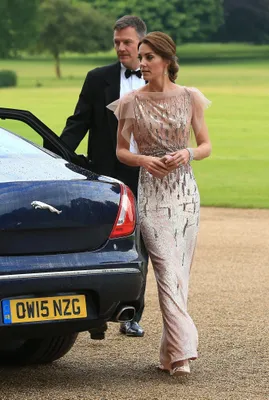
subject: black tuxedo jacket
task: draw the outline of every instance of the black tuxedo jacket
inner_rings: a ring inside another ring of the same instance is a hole
[[[64,129],[61,138],[71,149],[75,151],[79,144],[89,130],[88,153],[88,157],[92,164],[92,171],[119,179],[128,185],[136,196],[139,168],[127,166],[119,162],[116,156],[117,128],[118,124],[114,113],[106,108],[106,106],[120,97],[120,62],[91,70],[87,75],[84,83],[73,115],[68,118]]]

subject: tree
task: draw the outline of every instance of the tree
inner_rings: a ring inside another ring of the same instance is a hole
[[[148,3],[143,0],[129,0],[127,3],[120,0],[109,1],[105,0],[83,0],[88,2],[94,8],[114,17],[116,19],[127,14],[133,14],[142,17],[147,24],[149,31],[160,30],[170,34],[177,43],[189,41],[199,41],[206,40],[208,36],[217,30],[223,21],[223,0],[152,0]]]
[[[40,28],[37,47],[38,52],[47,51],[53,55],[55,62],[56,75],[59,79],[61,77],[60,62],[60,54],[66,51],[70,51],[82,53],[93,52],[99,50],[107,50],[111,49],[112,43],[112,23],[109,18],[102,15],[97,11],[92,9],[88,4],[76,2],[73,3],[69,0],[43,0],[40,9]]]
[[[35,38],[37,27],[37,16],[40,0],[29,0],[25,1],[17,0],[0,0],[0,57],[3,58],[16,55],[18,51],[26,48]]]
[[[269,0],[224,0],[225,20],[225,24],[222,35],[226,41],[239,41],[257,43],[261,44],[265,43],[269,43]]]

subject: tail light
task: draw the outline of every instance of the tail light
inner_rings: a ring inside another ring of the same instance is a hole
[[[117,218],[112,231],[109,238],[116,238],[132,234],[135,228],[136,222],[136,216],[135,199],[133,194],[129,188],[121,183],[121,198]]]

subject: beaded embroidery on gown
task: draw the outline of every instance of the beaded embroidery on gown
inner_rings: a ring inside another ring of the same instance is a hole
[[[163,331],[160,350],[160,361],[165,369],[171,369],[171,364],[177,361],[188,359],[193,359],[197,357],[198,336],[196,327],[187,310],[187,300],[190,269],[195,248],[199,224],[200,197],[194,175],[190,164],[180,167],[170,173],[162,179],[154,177],[141,166],[138,187],[138,206],[142,235],[152,263],[157,283],[159,300],[163,321]],[[161,157],[174,151],[188,147],[192,126],[196,133],[201,127],[204,110],[210,103],[198,89],[179,86],[174,90],[163,92],[147,92],[139,90],[131,92],[109,106],[115,113],[121,126],[121,133],[128,142],[133,133],[139,154]]]

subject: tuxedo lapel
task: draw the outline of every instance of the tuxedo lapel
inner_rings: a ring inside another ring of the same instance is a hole
[[[120,63],[115,63],[117,64],[112,65],[110,70],[105,79],[107,84],[105,91],[105,104],[107,105],[116,100],[119,99],[120,95]],[[107,114],[110,131],[115,148],[116,150],[116,144],[117,138],[116,140],[117,128],[117,120],[113,112],[107,109]]]

